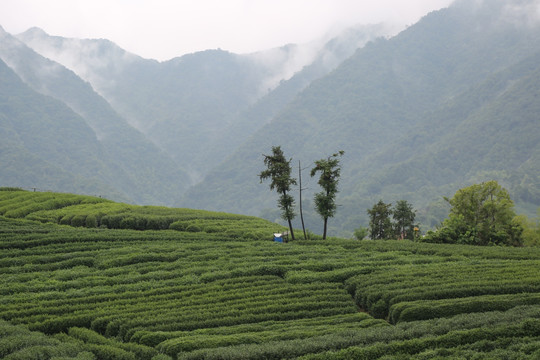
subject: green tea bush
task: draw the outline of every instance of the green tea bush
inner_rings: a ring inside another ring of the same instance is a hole
[[[132,353],[116,347],[109,345],[86,344],[86,346],[91,352],[95,354],[98,359],[103,360],[136,360],[136,356]]]
[[[88,228],[95,228],[99,227],[100,224],[99,223],[98,217],[95,215],[92,214],[87,216],[86,217],[84,226]]]
[[[0,191],[4,191],[8,192],[8,191],[12,192],[19,191],[26,191],[21,188],[17,187],[0,187]]]
[[[71,214],[67,214],[69,215],[65,215],[60,219],[59,224],[64,225],[71,225],[73,217],[75,217],[75,215]]]
[[[76,227],[82,227],[86,226],[86,216],[84,215],[76,215],[71,218],[71,224],[69,225]]]

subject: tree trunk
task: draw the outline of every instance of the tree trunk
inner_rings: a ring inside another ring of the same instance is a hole
[[[288,219],[289,230],[291,235],[291,239],[294,241],[295,240],[292,224],[290,219]]]
[[[327,223],[328,219],[326,216],[324,219],[323,239],[324,240],[326,239],[327,231]]]

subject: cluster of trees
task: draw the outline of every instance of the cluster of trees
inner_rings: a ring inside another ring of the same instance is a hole
[[[444,198],[451,206],[448,218],[443,221],[437,230],[428,232],[421,240],[426,242],[483,245],[505,245],[516,246],[540,244],[540,224],[531,224],[530,220],[515,215],[514,204],[509,195],[508,191],[493,180],[460,189],[452,198]],[[368,228],[361,227],[355,230],[355,237],[360,240],[368,236],[372,239],[419,239],[419,226],[415,224],[416,212],[411,204],[405,200],[400,200],[394,205],[380,201],[367,211],[370,220]],[[291,221],[295,217],[294,198],[290,193],[292,185],[297,185],[296,179],[291,176],[291,159],[287,160],[279,146],[273,146],[271,155],[264,155],[264,162],[267,168],[259,174],[260,180],[271,179],[270,190],[276,190],[280,195],[278,202],[282,218],[288,222],[290,234],[294,241],[294,234]],[[314,196],[315,209],[324,221],[323,239],[326,239],[328,219],[335,215],[337,207],[335,200],[340,176],[340,158],[345,152],[340,151],[324,159],[315,161],[310,173],[312,177],[319,173],[320,175],[318,183],[323,190]]]
[[[290,193],[292,185],[297,185],[296,179],[291,176],[291,164],[292,158],[287,160],[283,153],[280,146],[273,146],[271,155],[264,155],[264,163],[268,169],[262,171],[259,175],[260,181],[271,179],[270,188],[280,194],[278,205],[282,211],[281,215],[283,219],[287,221],[292,240],[295,240],[292,224],[292,220],[296,215],[294,209],[295,202],[293,197]],[[318,183],[323,190],[315,194],[314,200],[317,213],[322,217],[324,223],[323,234],[323,240],[326,239],[328,219],[336,214],[337,206],[335,199],[338,192],[338,185],[341,171],[340,162],[340,158],[345,153],[342,150],[326,158],[315,161],[310,173],[312,178],[318,173],[320,173]],[[304,227],[304,238],[306,238],[306,232]]]
[[[362,239],[368,236],[372,239],[388,239],[392,238],[418,240],[426,242],[478,245],[488,245],[529,246],[540,245],[540,208],[537,222],[529,219],[525,216],[516,216],[514,205],[507,190],[500,186],[497,181],[493,180],[459,189],[452,198],[444,198],[451,207],[448,218],[444,220],[436,230],[428,232],[420,239],[418,226],[414,224],[416,212],[406,200],[399,200],[394,208],[390,203],[385,203],[381,200],[371,208],[367,210],[370,218],[369,228],[359,227],[355,232],[356,239]]]
[[[355,230],[355,237],[360,240],[368,236],[372,239],[388,239],[393,238],[413,240],[418,232],[418,228],[415,224],[416,210],[413,209],[412,205],[405,200],[399,200],[394,207],[389,203],[385,203],[381,200],[371,208],[367,210],[370,218],[369,228],[361,227]]]
[[[374,239],[402,239],[419,240],[424,242],[481,245],[534,246],[540,245],[540,209],[538,209],[538,219],[530,219],[523,215],[517,216],[514,210],[514,204],[507,190],[500,186],[497,181],[493,180],[459,189],[452,198],[443,198],[451,207],[448,218],[441,223],[436,230],[430,231],[424,236],[420,237],[419,227],[415,223],[416,210],[405,200],[398,201],[394,207],[389,203],[385,203],[381,200],[371,208],[367,210],[370,219],[369,227],[360,227],[353,232],[358,241],[367,237]]]

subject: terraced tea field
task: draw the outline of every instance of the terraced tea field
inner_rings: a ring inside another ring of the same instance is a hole
[[[273,243],[271,234],[283,228],[258,218],[202,211],[126,205],[95,198],[65,194],[0,191],[0,358],[7,359],[358,359],[427,359],[440,358],[471,359],[519,359],[540,358],[540,249],[442,245],[397,241],[360,241],[341,239]]]

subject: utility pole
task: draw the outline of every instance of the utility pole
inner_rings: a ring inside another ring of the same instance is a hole
[[[304,235],[304,239],[307,240],[307,237],[304,223],[302,205],[302,190],[304,190],[302,187],[302,183],[301,170],[302,172],[300,160],[299,161],[299,205],[300,215],[303,231]]]

